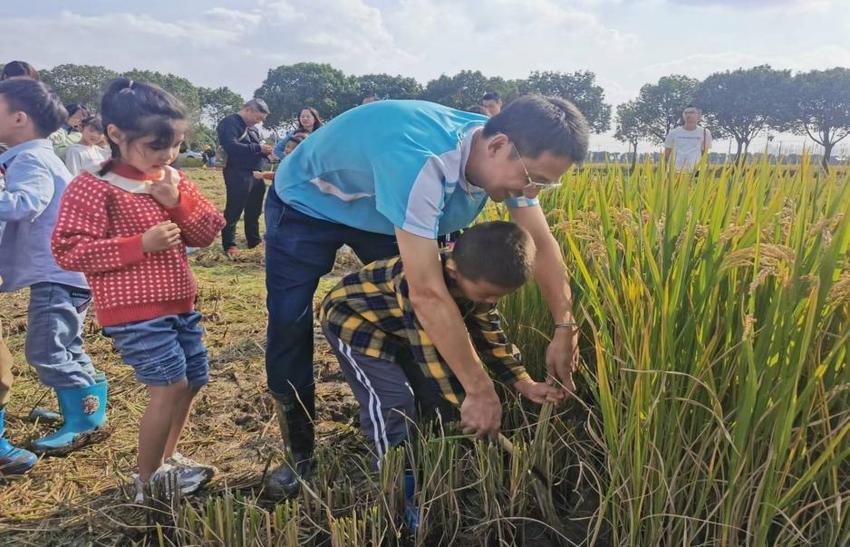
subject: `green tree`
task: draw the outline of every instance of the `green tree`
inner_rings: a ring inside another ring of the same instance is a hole
[[[199,88],[187,79],[170,73],[164,74],[159,72],[147,70],[132,69],[126,72],[121,76],[137,81],[155,84],[174,95],[181,100],[188,110],[191,122],[193,126],[200,123],[201,113],[201,104]]]
[[[268,104],[271,112],[263,126],[270,128],[282,127],[294,122],[303,107],[315,107],[324,118],[329,118],[341,113],[346,107],[354,105],[345,104],[346,98],[352,96],[351,81],[344,73],[328,64],[310,63],[300,63],[293,65],[285,65],[269,70],[267,77],[255,93],[255,97],[264,99]]]
[[[637,159],[637,148],[639,141],[645,137],[646,133],[646,129],[642,126],[638,113],[638,107],[636,99],[626,103],[618,105],[616,111],[616,127],[615,138],[620,141],[630,145],[630,151],[632,155],[631,169],[634,170]]]
[[[790,107],[786,114],[786,119],[797,134],[806,135],[824,148],[823,167],[828,170],[829,159],[836,144],[850,135],[850,68],[834,68],[827,70],[816,70],[798,74],[792,79]]]
[[[466,109],[473,105],[479,104],[483,95],[489,91],[499,92],[505,102],[509,102],[518,95],[519,82],[498,77],[488,78],[479,71],[464,70],[452,76],[443,75],[428,82],[423,91],[420,98],[455,108]]]
[[[209,88],[202,87],[198,89],[200,98],[202,118],[202,122],[209,127],[215,128],[219,121],[226,116],[239,111],[244,104],[244,98],[227,87]]]
[[[791,75],[789,70],[775,70],[766,64],[748,69],[740,69],[711,74],[699,85],[695,100],[713,129],[720,129],[720,134],[733,138],[737,142],[736,161],[740,159],[742,152],[746,155],[749,145],[753,138],[768,127],[780,125],[779,119],[783,115],[782,106],[788,93]]]
[[[351,107],[359,105],[365,96],[373,94],[382,99],[416,99],[421,95],[423,88],[414,78],[380,73],[382,74],[369,74],[358,76],[351,76],[348,86],[348,90],[351,94],[350,98],[346,98],[346,106]]]
[[[85,105],[89,110],[99,110],[101,98],[106,85],[119,74],[102,66],[69,64],[64,64],[40,72],[40,78],[53,89],[60,96],[64,103],[77,103]]]
[[[655,143],[662,144],[670,130],[678,124],[681,118],[681,114],[685,106],[694,101],[699,81],[683,75],[671,75],[660,78],[656,84],[646,84],[642,86],[635,102],[636,116],[644,133],[644,137]]]
[[[554,96],[566,99],[574,103],[585,116],[592,130],[597,133],[602,133],[610,129],[611,115],[611,106],[604,102],[604,89],[595,83],[595,73],[588,71],[578,71],[571,73],[566,73],[550,71],[535,71],[522,83],[520,90],[524,93],[537,93],[548,96]]]

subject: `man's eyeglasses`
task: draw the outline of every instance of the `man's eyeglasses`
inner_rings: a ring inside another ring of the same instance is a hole
[[[540,182],[533,180],[529,172],[521,154],[514,143],[512,142],[512,146],[517,154],[524,171],[527,181],[527,185],[521,190],[539,190],[541,191],[559,187],[562,183],[560,181],[548,181]]]

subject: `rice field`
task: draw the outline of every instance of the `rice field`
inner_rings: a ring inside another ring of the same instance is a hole
[[[572,279],[576,314],[582,326],[582,362],[576,397],[563,408],[535,407],[505,391],[505,443],[474,443],[451,426],[423,433],[409,454],[420,473],[418,500],[422,525],[414,535],[403,526],[403,453],[391,452],[379,472],[371,471],[368,444],[356,431],[354,403],[323,345],[317,360],[320,420],[319,473],[296,498],[280,504],[263,497],[261,476],[279,461],[273,410],[262,388],[262,257],[246,256],[241,263],[226,262],[215,248],[194,257],[213,363],[214,389],[205,390],[187,437],[188,453],[200,454],[224,470],[203,497],[166,502],[150,510],[132,507],[115,476],[132,471],[132,435],[140,398],[130,376],[100,339],[94,343],[114,384],[109,418],[124,425],[106,445],[62,459],[44,460],[27,482],[0,487],[0,543],[34,545],[79,541],[113,545],[394,545],[827,546],[850,545],[850,174],[825,174],[809,162],[793,168],[758,163],[741,168],[705,167],[697,177],[675,176],[656,166],[640,164],[634,172],[591,165],[568,175],[562,188],[541,196],[552,230],[562,247]],[[508,330],[522,349],[532,376],[541,379],[550,318],[537,288],[529,286],[502,302]],[[15,439],[39,428],[19,418],[40,392],[22,364],[20,398],[13,393],[11,432]],[[204,190],[220,201],[222,185],[218,174],[193,170]],[[93,489],[74,477],[101,475],[104,464],[111,473]],[[484,216],[501,217],[505,212],[494,206]],[[11,342],[14,352],[22,341],[20,329]],[[323,284],[326,289],[350,263]],[[4,301],[0,310],[21,309]]]

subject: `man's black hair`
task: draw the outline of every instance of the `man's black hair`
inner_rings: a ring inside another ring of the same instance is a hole
[[[58,96],[45,84],[39,81],[27,78],[14,78],[0,81],[0,94],[7,103],[10,112],[25,112],[33,122],[40,137],[46,137],[58,129],[68,118],[67,112]]]
[[[475,225],[463,232],[455,242],[452,252],[452,258],[459,274],[472,281],[486,281],[498,287],[515,290],[525,284],[532,275],[536,249],[531,235],[523,228],[511,222],[493,221]]]
[[[540,95],[525,95],[511,102],[498,114],[490,118],[482,132],[483,137],[491,137],[500,133],[506,135],[524,158],[537,158],[543,153],[547,151],[556,156],[569,158],[573,162],[579,163],[584,160],[588,150],[589,130],[588,124],[583,114],[570,101],[557,97],[547,97]]]
[[[499,93],[494,91],[489,91],[484,94],[481,100],[482,102],[487,101],[494,101],[498,102],[501,101],[501,97]]]

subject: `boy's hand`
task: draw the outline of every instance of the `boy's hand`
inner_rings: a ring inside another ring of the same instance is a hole
[[[178,187],[180,176],[178,171],[170,167],[164,168],[164,176],[159,180],[152,181],[150,189],[151,196],[158,202],[167,208],[171,208],[176,207],[179,203],[180,193]]]
[[[148,253],[164,251],[176,246],[181,242],[181,232],[178,225],[171,221],[167,221],[156,225],[145,232],[142,237],[142,251]]]
[[[514,385],[515,389],[524,397],[536,403],[541,404],[548,402],[559,406],[566,398],[566,391],[542,382],[538,382],[530,380],[519,380]]]

